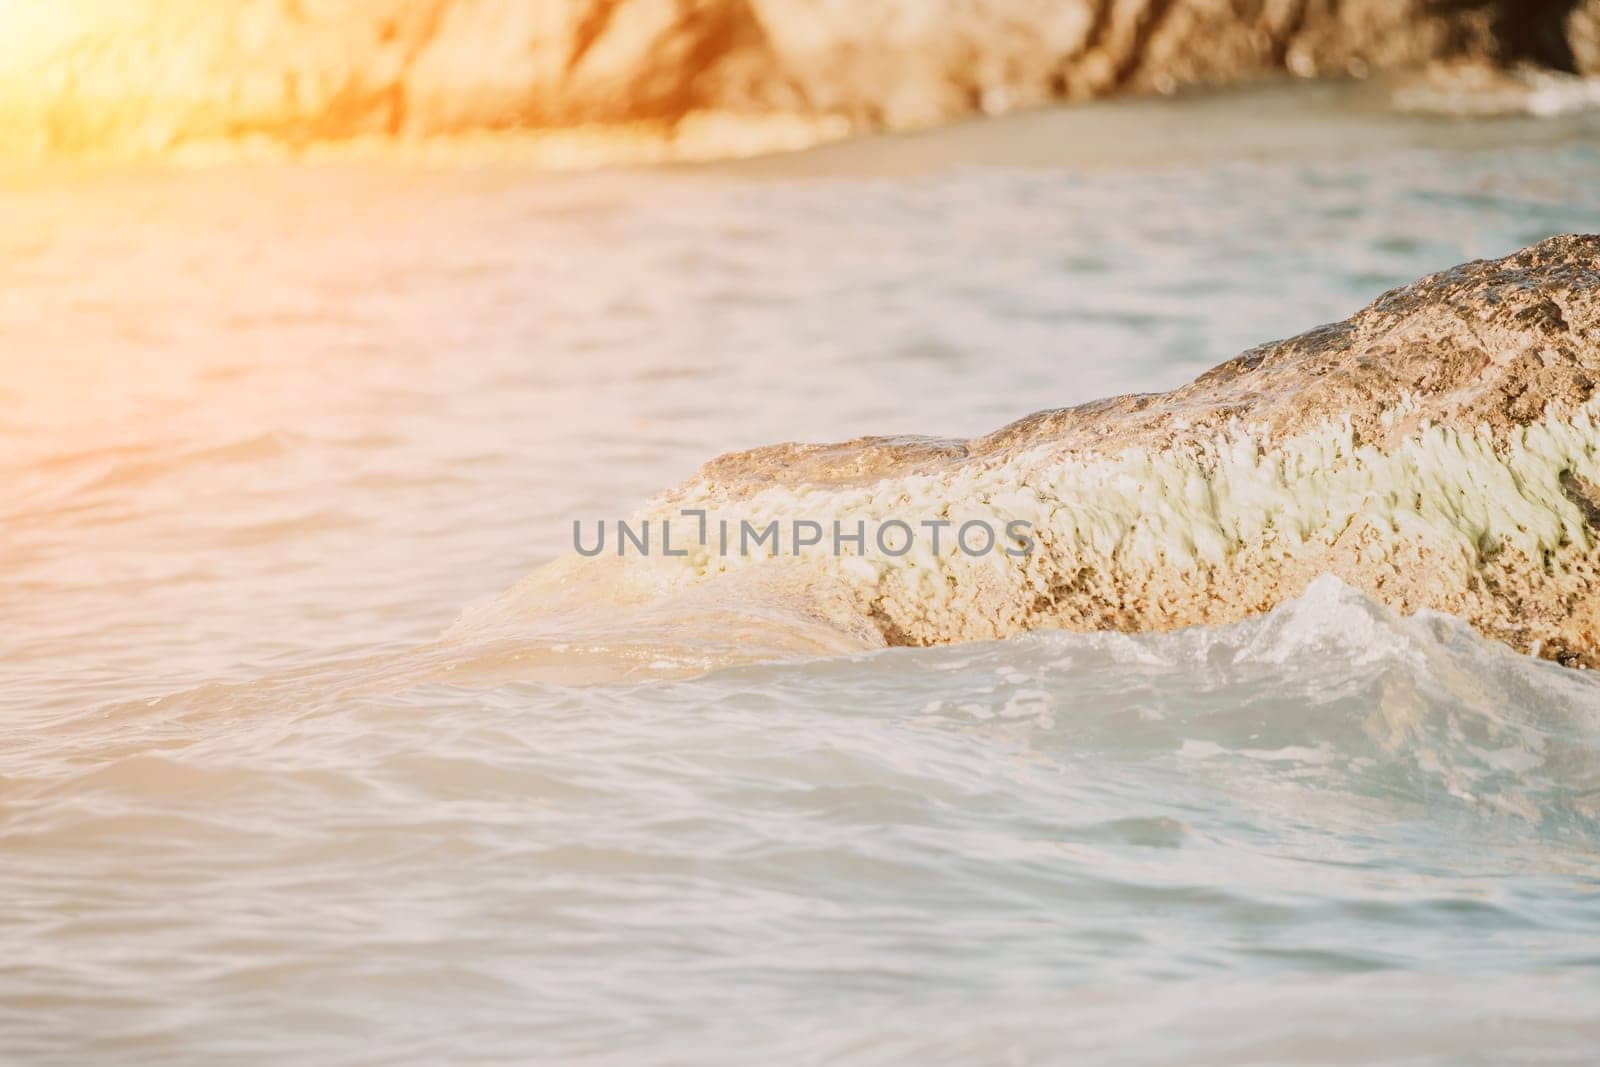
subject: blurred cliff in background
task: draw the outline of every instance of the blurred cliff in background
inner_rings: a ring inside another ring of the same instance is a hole
[[[200,143],[259,141],[283,146],[361,138],[420,138],[498,130],[627,124],[670,132],[688,118],[709,114],[795,122],[801,140],[860,130],[914,128],[965,114],[1003,111],[1047,101],[1235,82],[1283,71],[1300,77],[1357,75],[1417,69],[1442,61],[1489,69],[1528,66],[1580,74],[1600,73],[1600,0],[898,0],[0,0],[0,157],[11,161],[83,155],[144,158]]]

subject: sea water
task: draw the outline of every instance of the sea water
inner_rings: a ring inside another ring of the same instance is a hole
[[[0,178],[0,607],[6,627],[0,666],[0,1057],[13,1062],[352,1063],[1589,1062],[1600,1029],[1600,686],[1589,675],[1511,654],[1443,615],[1397,616],[1328,578],[1268,616],[1224,628],[1149,635],[1039,633],[1004,642],[767,663],[611,686],[550,685],[511,649],[410,670],[409,651],[570,544],[572,522],[623,515],[721,450],[879,433],[979,434],[1040,408],[1177,385],[1243,348],[1337,318],[1416,275],[1600,223],[1600,162],[1594,118],[1473,122],[1314,114],[1289,142],[1241,143],[1250,105],[1221,105],[1213,151],[1160,151],[1182,102],[1156,102],[1130,121],[1149,151],[1083,156],[1068,118],[982,128],[988,151],[958,150],[971,129],[741,167],[548,176],[519,166],[365,162],[13,173]]]

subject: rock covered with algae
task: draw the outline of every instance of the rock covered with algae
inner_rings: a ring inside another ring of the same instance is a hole
[[[1600,236],[1560,236],[1501,259],[1467,263],[1387,293],[1348,319],[1245,352],[1169,393],[1125,396],[1036,414],[975,440],[871,437],[830,445],[776,445],[719,457],[633,516],[633,525],[674,523],[675,553],[577,555],[540,570],[463,628],[494,618],[544,621],[544,631],[594,641],[654,633],[657,648],[702,637],[719,647],[802,652],[989,639],[1035,629],[1147,631],[1237,621],[1296,597],[1325,573],[1399,611],[1444,611],[1514,648],[1572,665],[1600,664]],[[1028,551],[967,552],[952,534],[974,520],[999,530],[1024,522]],[[882,549],[873,536],[837,545],[829,527],[874,530],[897,520],[916,533]],[[703,532],[744,526],[779,533],[751,551]],[[930,545],[929,523],[942,524],[943,544]]]

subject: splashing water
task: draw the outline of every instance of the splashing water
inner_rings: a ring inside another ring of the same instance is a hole
[[[352,1035],[376,1033],[407,1057],[500,1049],[619,1061],[736,1060],[753,1046],[801,1061],[1043,1057],[1083,1052],[1238,1062],[1238,1055],[1405,1058],[1407,1048],[1468,1050],[1486,1004],[1495,1010],[1497,1047],[1532,1057],[1595,1035],[1580,976],[1600,961],[1595,820],[1600,800],[1600,692],[1588,677],[1496,648],[1445,616],[1400,619],[1327,577],[1265,619],[1159,636],[1037,634],[1006,642],[731,669],[692,680],[588,691],[532,684],[390,686],[358,669],[192,692],[82,715],[16,747],[8,758],[6,891],[16,943],[6,981],[33,991],[3,1017],[14,1050],[147,1051],[161,1059],[192,1048],[361,1062]],[[1310,1030],[1257,1026],[1251,1004],[1313,1016]]]
[[[1585,118],[1576,131],[1509,120],[1486,151],[1481,127],[1427,127],[1464,142],[1405,153],[1134,163],[1113,171],[938,169],[874,178],[718,171],[549,179],[514,169],[322,167],[8,178],[0,200],[0,316],[16,359],[0,389],[7,499],[0,520],[7,742],[0,750],[0,1049],[15,1062],[1062,1062],[1585,1062],[1600,1042],[1600,689],[1590,675],[1513,655],[1445,616],[1397,617],[1326,577],[1270,615],[1223,628],[1146,635],[1038,633],[999,643],[796,658],[590,689],[531,681],[551,647],[426,645],[462,611],[563,549],[572,519],[619,515],[723,448],[876,432],[979,433],[1040,407],[1175,384],[1250,343],[1344,315],[1388,285],[1600,219],[1600,165]],[[1395,119],[1345,116],[1377,142]]]

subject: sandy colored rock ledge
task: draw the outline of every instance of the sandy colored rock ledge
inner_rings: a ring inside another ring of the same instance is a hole
[[[677,546],[694,540],[683,510],[705,511],[711,530],[721,522],[781,525],[776,552],[721,553],[714,536],[677,558],[606,555],[557,561],[457,627],[457,636],[511,631],[605,647],[722,647],[732,656],[758,647],[777,654],[996,638],[1036,628],[1142,631],[1225,623],[1266,612],[1328,573],[1395,609],[1445,611],[1515,648],[1573,665],[1600,666],[1600,237],[1564,235],[1499,260],[1468,263],[1386,294],[1347,320],[1248,351],[1168,394],[1125,396],[1035,415],[977,439],[871,438],[830,445],[778,445],[720,457],[634,517],[635,522],[673,520]],[[949,543],[933,551],[924,536],[905,554],[796,545],[788,532],[795,519],[873,528],[886,522],[1028,522],[1036,545],[1029,555],[966,555]]]
[[[262,142],[287,148],[358,138],[413,139],[493,131],[650,124],[668,142],[684,117],[704,113],[780,120],[786,132],[806,124],[820,140],[846,129],[912,128],[967,114],[1124,91],[1168,91],[1184,85],[1231,83],[1281,71],[1308,78],[1405,70],[1440,60],[1600,73],[1600,0],[985,0],[452,0],[11,0],[0,6],[0,157],[11,161],[81,155],[118,158],[165,155],[186,146]],[[696,141],[691,155],[711,154]]]

